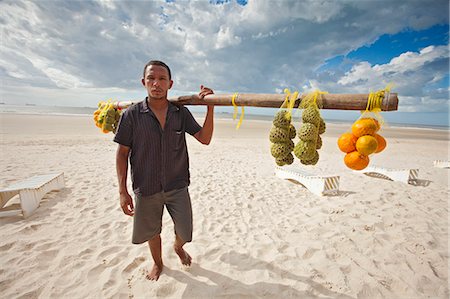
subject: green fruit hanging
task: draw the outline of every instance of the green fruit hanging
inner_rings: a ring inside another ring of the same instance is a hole
[[[298,132],[298,136],[300,140],[294,148],[294,154],[300,161],[303,165],[315,165],[319,159],[319,154],[317,150],[322,147],[322,140],[319,135],[324,133],[326,128],[324,120],[321,117],[319,108],[316,102],[310,101],[301,105],[304,109],[302,113],[302,124]]]
[[[271,143],[271,154],[275,159],[276,164],[279,166],[289,165],[293,163],[294,159],[292,152],[294,148],[294,142],[291,140],[296,137],[296,132],[295,128],[291,123],[291,115],[285,110],[280,110],[275,116],[273,121],[273,125],[271,129],[269,134],[269,138]]]

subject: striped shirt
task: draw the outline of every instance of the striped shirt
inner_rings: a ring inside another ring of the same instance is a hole
[[[178,107],[169,102],[164,130],[161,126],[157,118],[148,105],[146,97],[144,101],[134,104],[125,110],[120,119],[114,141],[130,148],[131,179],[134,193],[141,196],[148,196],[163,191],[169,191],[185,187],[190,184],[189,161],[185,136],[186,132],[193,135],[200,131],[201,127],[186,107],[182,106]]]

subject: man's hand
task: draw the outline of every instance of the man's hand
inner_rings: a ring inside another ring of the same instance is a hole
[[[132,197],[127,193],[123,193],[125,194],[120,194],[120,204],[123,211],[126,215],[133,216],[134,214],[134,209]]]
[[[207,95],[212,94],[214,94],[214,91],[211,89],[202,85],[200,87],[199,97],[202,99]]]
[[[197,140],[203,144],[207,145],[210,143],[212,136],[214,124],[213,123],[214,108],[214,104],[208,104],[208,100],[207,102],[207,112],[202,129],[193,136],[197,139]],[[200,87],[199,97],[202,99],[207,95],[214,94],[213,90],[209,88],[202,85]]]

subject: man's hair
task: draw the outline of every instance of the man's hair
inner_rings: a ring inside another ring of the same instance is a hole
[[[158,65],[164,67],[168,70],[169,78],[170,81],[171,79],[171,71],[167,64],[164,63],[164,62],[156,60],[151,60],[145,65],[143,73],[143,78],[145,78],[145,75],[147,67],[153,65]]]

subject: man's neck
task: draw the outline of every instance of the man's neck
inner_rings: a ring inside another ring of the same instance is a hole
[[[168,106],[169,102],[166,97],[166,99],[151,99],[149,96],[147,99],[147,103],[150,108],[158,110],[166,109]]]

